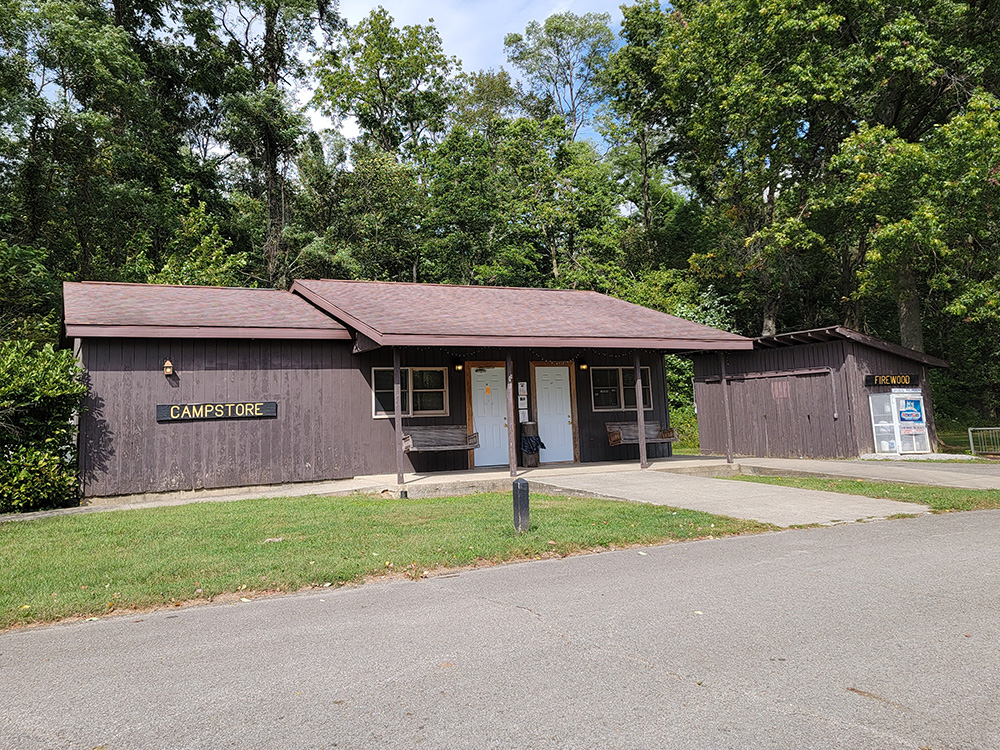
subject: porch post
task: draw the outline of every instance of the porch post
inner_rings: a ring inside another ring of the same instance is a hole
[[[512,358],[512,353],[509,348],[506,352],[506,388],[508,431],[508,445],[510,477],[516,477],[517,473],[516,430],[514,403],[514,378]]]
[[[396,462],[397,474],[397,484],[402,486],[404,482],[403,465],[403,454],[402,441],[403,435],[401,421],[402,417],[401,394],[401,378],[400,355],[399,347],[393,347],[393,381]]]
[[[721,378],[720,382],[723,392],[724,412],[725,416],[726,430],[727,463],[733,463],[733,441],[729,394],[725,360],[725,352],[719,351],[718,358]]]
[[[640,351],[635,351],[633,360],[637,411],[638,442],[640,455],[640,466],[643,470],[648,467],[646,438],[645,431],[645,422],[643,405],[643,386],[641,376],[640,355]]]

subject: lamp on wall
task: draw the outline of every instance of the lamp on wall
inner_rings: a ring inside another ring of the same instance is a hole
[[[453,364],[454,370],[459,372],[463,371],[464,367],[463,361],[459,360],[453,360]]]
[[[586,370],[588,369],[588,365],[586,361],[582,358],[581,358],[577,360],[578,368],[581,370]]]
[[[163,364],[163,372],[164,376],[169,377],[174,374],[174,368],[173,364],[170,359],[164,359]]]

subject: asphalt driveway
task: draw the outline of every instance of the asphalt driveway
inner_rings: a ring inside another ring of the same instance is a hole
[[[558,490],[697,510],[723,515],[772,523],[782,527],[880,519],[899,514],[923,514],[929,511],[925,505],[836,493],[684,475],[662,471],[583,473],[545,476],[544,483],[532,483],[539,491]]]
[[[0,634],[0,747],[17,749],[244,748],[824,748],[999,748],[1000,632],[1000,512],[988,511],[704,541],[476,570],[416,582],[402,581],[238,603],[120,617]]]

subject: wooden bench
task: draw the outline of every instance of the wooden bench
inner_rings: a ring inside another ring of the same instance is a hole
[[[606,429],[610,446],[634,444],[638,446],[639,440],[638,426],[637,422],[607,422]],[[662,429],[658,421],[645,421],[645,436],[647,444],[660,443],[670,443],[676,441],[676,436],[674,428]]]
[[[466,425],[437,425],[433,426],[416,426],[404,427],[405,432],[402,439],[403,452],[422,452],[460,450],[471,450],[479,447],[479,438],[478,433],[468,434]]]

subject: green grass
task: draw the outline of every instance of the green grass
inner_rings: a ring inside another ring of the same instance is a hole
[[[970,448],[967,428],[952,425],[946,426],[938,425],[937,432],[940,450],[944,453],[959,454],[970,454]]]
[[[975,490],[856,480],[803,477],[744,476],[726,477],[726,478],[743,481],[794,487],[803,489],[828,491],[923,504],[936,511],[954,511],[1000,509],[1000,490]]]
[[[513,531],[511,495],[492,493],[465,497],[402,501],[360,496],[349,498],[283,498],[74,515],[24,522],[0,523],[0,628],[117,611],[165,606],[226,595],[243,597],[310,586],[338,585],[393,571],[418,578],[427,570],[567,554],[588,550],[765,531],[775,527],[686,510],[605,500],[532,495],[530,530],[519,536]]]

